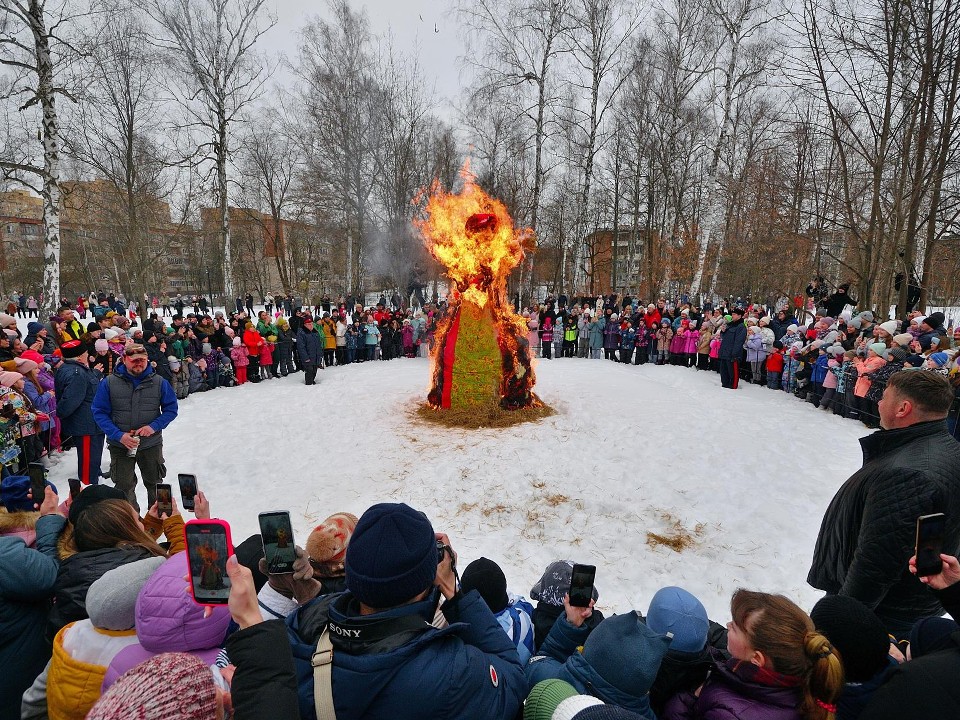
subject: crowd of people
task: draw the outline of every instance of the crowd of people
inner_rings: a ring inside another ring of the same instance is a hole
[[[231,587],[227,606],[204,606],[192,601],[181,511],[159,512],[155,485],[164,477],[163,430],[177,419],[183,366],[200,371],[200,383],[213,388],[303,371],[309,385],[323,366],[354,361],[338,331],[364,325],[365,360],[415,355],[429,342],[442,307],[413,312],[387,307],[274,312],[174,316],[169,326],[157,315],[141,319],[108,308],[85,326],[70,305],[22,339],[14,318],[0,313],[0,379],[18,436],[0,488],[0,719],[246,719],[475,718],[479,720],[638,720],[839,720],[960,716],[960,697],[951,681],[960,669],[960,626],[960,599],[960,448],[946,424],[956,397],[955,341],[938,313],[879,323],[869,312],[817,312],[803,325],[786,310],[733,302],[719,308],[615,301],[614,297],[568,305],[563,297],[526,311],[531,351],[546,360],[553,355],[553,328],[564,328],[559,355],[716,369],[725,388],[748,380],[882,428],[862,439],[865,465],[836,492],[813,550],[808,583],[827,594],[808,610],[782,595],[741,588],[732,594],[727,625],[711,620],[696,594],[682,587],[647,588],[644,607],[606,617],[595,607],[605,580],[601,571],[585,607],[570,603],[573,561],[558,560],[546,567],[526,597],[512,591],[502,566],[491,558],[460,559],[453,547],[456,528],[435,529],[426,515],[401,503],[374,504],[359,516],[334,512],[297,545],[292,573],[270,573],[259,534],[242,540],[224,568]],[[79,488],[66,494],[49,483],[37,498],[23,464],[55,445],[76,447]],[[917,517],[945,512],[939,571],[918,576],[913,533]],[[198,519],[211,518],[210,500],[200,491],[193,511]],[[401,329],[401,343],[384,345],[383,327]],[[137,469],[147,492],[146,514],[137,501]],[[110,451],[110,471],[100,473],[104,441]],[[290,349],[272,354],[289,332]],[[649,338],[641,358],[637,336]]]
[[[723,386],[735,390],[742,381],[791,393],[825,411],[875,427],[879,424],[877,405],[890,375],[904,368],[931,370],[947,377],[959,395],[948,417],[949,428],[958,438],[957,417],[960,412],[960,326],[949,326],[942,311],[925,315],[916,309],[900,319],[881,320],[870,310],[854,313],[844,285],[833,294],[822,298],[829,307],[811,305],[802,324],[789,306],[772,307],[759,303],[705,305],[669,304],[665,298],[646,305],[626,297],[620,304],[615,296],[568,305],[563,295],[523,312],[532,353],[541,358],[570,357],[601,359],[636,365],[674,365],[718,372]]]

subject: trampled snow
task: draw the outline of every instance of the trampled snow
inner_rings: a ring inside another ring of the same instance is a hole
[[[430,366],[426,359],[398,359],[322,370],[314,387],[303,386],[303,374],[194,395],[181,402],[179,418],[163,433],[168,481],[176,486],[176,473],[194,473],[211,502],[213,514],[230,522],[235,544],[256,531],[260,511],[290,509],[298,545],[318,522],[337,510],[359,514],[376,501],[402,501],[426,512],[437,531],[448,532],[462,568],[482,554],[502,565],[512,591],[526,596],[548,563],[561,558],[597,565],[598,606],[606,613],[646,608],[656,589],[680,584],[701,598],[713,618],[727,622],[730,596],[738,586],[784,593],[808,609],[820,595],[804,583],[821,517],[838,486],[861,465],[858,437],[870,432],[858,423],[834,417],[784,393],[753,385],[724,391],[716,374],[678,367],[626,366],[602,360],[556,359],[537,363],[537,393],[558,411],[554,417],[504,430],[458,431],[422,423],[411,411],[425,399]],[[647,544],[647,532],[670,536],[680,529],[693,535],[694,545],[682,551]],[[72,449],[51,469],[50,478],[63,489],[76,467]]]

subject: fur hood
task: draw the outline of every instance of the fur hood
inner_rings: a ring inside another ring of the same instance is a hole
[[[35,527],[40,514],[35,511],[19,511],[11,513],[0,509],[0,536],[11,536],[20,537],[28,547],[34,547],[36,543],[36,534]]]

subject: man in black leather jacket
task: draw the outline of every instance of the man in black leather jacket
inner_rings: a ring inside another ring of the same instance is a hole
[[[914,553],[916,520],[921,515],[945,512],[947,523],[943,551],[954,555],[960,547],[960,444],[947,433],[944,419],[953,400],[952,388],[943,376],[922,370],[904,370],[892,375],[878,407],[882,429],[862,439],[864,466],[841,486],[824,515],[807,583],[828,593],[853,596],[875,612],[892,634],[902,639],[918,619],[943,614],[941,603],[909,572],[908,561]]]

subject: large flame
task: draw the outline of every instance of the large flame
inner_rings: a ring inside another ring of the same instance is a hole
[[[531,230],[515,228],[509,213],[503,203],[487,195],[476,183],[467,165],[461,173],[465,185],[460,193],[446,193],[436,181],[430,189],[422,218],[415,221],[430,253],[446,267],[451,284],[448,312],[438,325],[432,358],[433,368],[433,385],[427,400],[435,407],[451,407],[451,393],[457,394],[452,370],[455,363],[461,367],[459,385],[469,395],[471,384],[484,385],[482,374],[474,369],[479,365],[469,354],[474,347],[462,349],[462,360],[455,360],[461,316],[475,332],[483,317],[491,317],[490,331],[495,337],[494,353],[499,349],[501,364],[497,372],[495,356],[479,362],[498,373],[499,402],[503,407],[517,408],[540,404],[531,390],[535,381],[526,335],[526,322],[515,313],[505,297],[508,274],[523,260],[525,245],[533,239]],[[422,202],[423,193],[416,199]]]
[[[424,217],[413,222],[425,239],[428,250],[447,270],[448,277],[456,284],[456,289],[481,307],[485,306],[489,289],[505,292],[507,276],[520,262],[524,256],[524,246],[532,234],[529,229],[515,230],[511,216],[503,203],[487,195],[476,183],[475,179],[466,165],[461,173],[464,183],[462,192],[455,194],[445,192],[436,180],[431,187]]]

